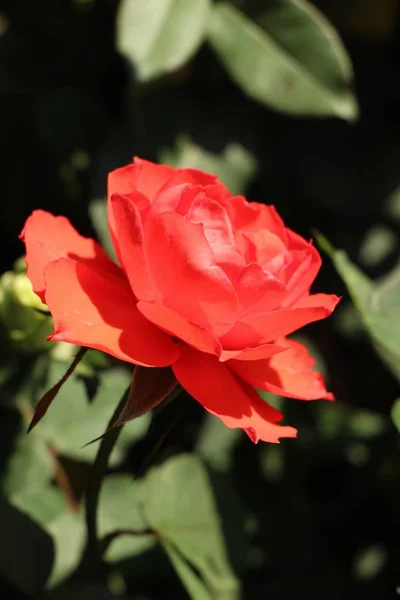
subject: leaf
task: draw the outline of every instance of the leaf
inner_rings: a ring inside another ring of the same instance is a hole
[[[161,154],[161,161],[177,168],[194,168],[217,175],[222,182],[228,187],[232,194],[241,194],[245,192],[250,181],[253,177],[257,169],[257,161],[253,154],[239,144],[234,143],[228,144],[220,155],[209,152],[196,144],[187,136],[179,136],[173,149],[164,150]]]
[[[46,485],[53,476],[55,468],[54,460],[49,451],[48,444],[42,436],[34,435],[27,435],[25,431],[17,438],[15,449],[8,462],[6,473],[2,482],[2,490],[10,501],[17,504],[19,496],[25,497]]]
[[[87,348],[80,348],[77,353],[71,364],[56,384],[43,395],[35,407],[34,415],[28,429],[29,433],[39,421],[43,418],[54,399],[64,384],[72,374],[87,351]]]
[[[395,426],[399,432],[400,434],[400,398],[395,401],[395,402],[392,407],[391,412],[391,417],[393,422]]]
[[[316,8],[302,0],[277,0],[261,14],[258,25],[229,3],[224,2],[214,5],[208,37],[214,50],[236,83],[251,97],[279,111],[291,114],[309,116],[337,116],[349,120],[357,119],[358,106],[351,90],[352,67],[343,45],[335,30]]]
[[[178,551],[174,545],[168,541],[164,541],[164,548],[170,560],[187,591],[192,599],[197,600],[213,600],[213,597],[210,592],[202,581],[184,558]]]
[[[372,281],[348,259],[346,253],[340,250],[335,250],[325,237],[317,233],[317,240],[322,250],[328,254],[339,274],[345,283],[351,297],[361,316],[364,325],[371,338],[376,349],[382,359],[395,376],[400,379],[400,264],[382,282],[378,283]]]
[[[112,426],[118,427],[145,414],[163,401],[171,394],[178,384],[171,367],[153,368],[142,367],[137,365],[134,370],[132,382],[127,400],[118,418]]]
[[[104,481],[101,491],[100,497],[98,518],[100,539],[120,530],[130,530],[145,531],[149,526],[144,519],[137,498],[137,483],[133,481],[132,477],[127,475],[109,475]],[[147,535],[118,535],[107,548],[106,559],[111,562],[116,562],[130,557],[145,551],[156,544],[154,536]]]
[[[63,496],[59,490],[49,483],[35,490],[27,490],[25,494],[20,494],[12,500],[16,506],[44,529],[53,539],[55,555],[49,585],[54,586],[69,575],[78,565],[84,544],[85,536],[85,530],[82,512],[74,512],[69,509]]]
[[[54,554],[53,542],[48,534],[28,517],[2,499],[0,499],[0,527],[1,531],[0,552],[0,574],[23,591],[36,597],[43,589],[51,571]]]
[[[161,466],[152,469],[149,473],[138,485],[139,500],[145,517],[151,529],[155,530],[167,553],[171,554],[171,559],[187,590],[197,600],[209,598],[233,599],[238,597],[239,584],[228,563],[220,522],[209,480],[203,466],[195,456],[181,455],[171,459]],[[200,575],[202,582],[198,583],[195,579],[195,571]],[[188,575],[188,569],[194,570],[192,576]],[[186,565],[182,566],[182,561],[186,561]],[[209,596],[203,594],[206,589]]]
[[[71,458],[84,461],[93,461],[97,451],[99,442],[95,442],[85,446],[90,441],[102,435],[118,402],[131,380],[131,373],[123,368],[119,367],[107,370],[99,375],[99,382],[96,394],[92,401],[88,401],[83,381],[76,376],[72,376],[59,392],[59,396],[42,425],[41,435],[54,444],[59,452]],[[150,415],[144,415],[125,426],[111,456],[111,464],[115,464],[123,459],[127,447],[146,433],[150,419]],[[50,371],[50,379],[57,379],[64,368],[62,364],[52,363]]]
[[[138,80],[146,81],[175,70],[191,58],[201,44],[205,36],[209,18],[210,6],[210,0],[154,0],[122,0],[117,17],[117,49],[131,61],[136,69]]]

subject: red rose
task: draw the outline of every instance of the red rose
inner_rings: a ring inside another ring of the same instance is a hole
[[[27,272],[34,290],[49,307],[55,322],[55,331],[49,339],[99,349],[125,361],[151,367],[170,365],[182,386],[210,412],[220,418],[229,428],[243,428],[253,441],[277,442],[280,437],[294,437],[297,431],[291,427],[278,425],[283,415],[262,400],[253,387],[285,396],[307,400],[334,398],[325,388],[322,376],[312,370],[314,362],[303,345],[284,337],[302,326],[330,315],[338,301],[336,296],[308,293],[322,261],[313,245],[285,227],[274,207],[248,202],[241,196],[233,197],[216,177],[193,169],[179,169],[135,159],[134,163],[110,173],[108,183],[108,217],[110,230],[120,266],[113,263],[95,241],[79,235],[67,219],[36,210],[27,220],[22,235],[26,248]]]

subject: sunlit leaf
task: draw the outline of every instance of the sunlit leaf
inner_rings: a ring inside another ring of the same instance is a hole
[[[343,45],[336,31],[317,9],[303,0],[277,0],[268,4],[255,23],[228,2],[217,3],[214,8],[209,31],[209,42],[232,77],[249,96],[279,111],[299,115],[322,116],[334,115],[349,120],[356,119],[358,110],[357,103],[351,90],[352,66]]]
[[[176,69],[188,60],[196,51],[204,39],[209,18],[210,0],[154,0],[122,0],[119,10],[117,21],[117,49],[130,60],[136,69],[138,78],[142,80],[148,80]]]
[[[82,512],[76,512],[71,510],[60,490],[50,484],[34,490],[27,490],[25,494],[20,494],[13,499],[13,503],[23,512],[44,529],[52,538],[55,550],[55,557],[49,585],[54,585],[70,574],[79,562],[84,543],[84,522]]]
[[[371,280],[350,261],[345,252],[333,248],[326,238],[319,234],[317,238],[319,245],[331,258],[337,271],[344,281],[351,297],[362,318],[363,323],[369,334],[378,353],[394,375],[400,378],[400,266],[396,267],[384,280],[378,283]]]
[[[131,373],[123,368],[114,368],[100,374],[97,391],[92,401],[88,400],[83,382],[76,376],[71,377],[61,390],[41,426],[44,430],[40,433],[53,443],[59,452],[69,457],[80,460],[92,461],[96,454],[99,442],[85,445],[103,434],[115,408],[131,380]],[[111,465],[122,459],[127,446],[141,437],[146,433],[150,419],[149,414],[126,424],[111,457]],[[62,364],[53,363],[50,370],[50,380],[57,379],[58,375],[64,368]]]
[[[180,455],[169,460],[161,466],[153,468],[138,486],[139,497],[143,512],[148,523],[164,546],[167,553],[173,548],[171,559],[191,597],[197,600],[206,600],[205,589],[210,594],[210,598],[236,599],[239,594],[239,585],[228,563],[220,522],[209,480],[203,466],[194,455]],[[200,584],[194,575],[188,575],[188,569],[198,573],[201,579]]]
[[[101,539],[114,532],[122,532],[109,544],[106,554],[107,561],[116,562],[143,552],[155,544],[155,537],[146,533],[140,535],[140,531],[146,532],[148,525],[139,507],[137,484],[130,475],[110,475],[104,481],[101,492],[99,507],[99,535]],[[138,536],[128,532],[129,530],[138,532]]]

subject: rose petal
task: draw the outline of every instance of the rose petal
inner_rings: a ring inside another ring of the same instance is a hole
[[[220,363],[217,359],[208,354],[204,354],[187,346],[181,349],[181,355],[172,367],[176,377],[183,387],[208,411],[218,417],[228,428],[242,428],[255,443],[261,440],[278,444],[280,437],[296,437],[296,430],[288,426],[281,426],[277,424],[282,419],[282,414],[262,400],[255,390],[250,386],[236,377],[225,364]]]
[[[235,321],[238,310],[237,296],[229,279],[221,268],[214,266],[214,254],[205,237],[202,225],[190,223],[182,216],[172,212],[159,214],[148,220],[145,229],[145,254],[150,273],[157,289],[162,296],[162,303],[178,313],[189,321],[211,331],[217,336],[230,329]]]
[[[308,242],[300,236],[287,228],[287,233],[288,247],[294,259],[292,265],[288,268],[288,272],[292,270],[291,278],[286,282],[290,292],[282,303],[282,307],[287,307],[293,305],[302,295],[307,294],[318,273],[322,263],[320,255],[317,249],[313,246],[312,242]],[[302,256],[301,263],[295,258],[300,255]]]
[[[240,347],[254,347],[260,344],[264,344],[285,336],[312,322],[326,318],[332,313],[340,298],[334,295],[316,294],[304,297],[291,308],[275,310],[267,313],[252,314],[239,321],[230,331],[219,339],[225,349],[236,349]]]
[[[143,317],[136,307],[136,302],[127,282],[110,279],[86,265],[70,259],[63,259],[47,264],[45,269],[46,289],[45,300],[52,314],[55,324],[55,332],[49,339],[56,341],[63,341],[104,351],[122,360],[146,366],[166,366],[175,361],[179,354],[179,350],[171,338]]]
[[[88,265],[95,265],[96,269],[102,270],[111,277],[122,278],[124,273],[114,264],[95,240],[81,236],[75,229],[67,218],[62,216],[55,216],[48,212],[41,210],[35,210],[27,220],[20,236],[26,247],[26,254],[27,274],[35,292],[44,302],[45,284],[43,270],[48,263],[63,257],[78,259]]]
[[[108,178],[108,199],[113,193],[128,194],[134,191],[144,194],[151,202],[155,196],[166,182],[171,178],[175,171],[171,166],[157,164],[135,157],[134,162],[124,167],[115,170],[109,173]]]
[[[121,264],[128,277],[132,290],[138,299],[150,302],[154,300],[155,296],[154,285],[147,267],[143,247],[144,239],[143,228],[140,215],[135,205],[135,196],[138,196],[138,201],[140,201],[142,195],[138,192],[133,192],[130,198],[121,194],[113,194],[111,198],[111,207],[113,212],[115,225],[115,234],[117,238]]]
[[[265,390],[277,395],[305,400],[311,400],[322,399],[333,400],[334,396],[326,390],[324,380],[321,374],[313,370],[316,361],[310,356],[306,347],[297,341],[285,339],[277,341],[279,344],[287,346],[287,350],[275,355],[268,359],[253,361],[230,360],[229,367],[244,380],[254,387]]]
[[[255,232],[264,229],[269,231],[277,236],[285,243],[286,241],[286,229],[282,220],[278,214],[274,206],[261,204],[256,202],[249,202],[242,196],[221,195],[220,201],[227,211],[231,222],[234,228],[238,232]]]
[[[265,272],[259,264],[251,263],[244,267],[235,283],[235,288],[241,307],[240,318],[251,312],[265,312],[274,309],[280,305],[287,293],[285,285],[273,276]]]
[[[165,191],[173,187],[178,186],[182,184],[190,184],[200,186],[214,185],[218,181],[216,176],[201,171],[196,169],[188,168],[183,169],[174,169],[174,171],[170,178],[167,180],[159,191]]]
[[[139,302],[137,305],[138,310],[150,321],[170,334],[186,342],[192,346],[203,352],[214,354],[220,356],[222,349],[221,345],[216,337],[210,332],[188,321],[169,308],[164,306],[143,302]]]
[[[256,347],[250,347],[243,350],[229,350],[223,349],[218,359],[223,362],[230,360],[234,358],[243,361],[248,361],[259,360],[270,357],[276,354],[286,350],[286,348],[282,347],[275,343],[270,343],[266,344],[262,344]]]

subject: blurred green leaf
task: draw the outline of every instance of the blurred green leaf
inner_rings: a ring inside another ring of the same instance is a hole
[[[349,260],[345,252],[339,250],[335,250],[324,236],[317,234],[317,240],[320,246],[331,258],[337,271],[344,281],[351,297],[362,318],[363,323],[369,334],[379,355],[394,375],[400,379],[400,264],[381,282],[377,283],[372,281]]]
[[[11,502],[17,501],[19,495],[26,495],[40,488],[50,480],[54,472],[54,461],[49,451],[47,442],[41,436],[33,435],[28,435],[24,430],[17,439],[15,449],[8,462],[6,473],[2,482],[2,489]]]
[[[244,193],[250,181],[253,177],[257,169],[257,162],[254,156],[240,144],[232,143],[226,146],[222,154],[218,155],[209,152],[197,145],[187,136],[180,136],[177,140],[174,148],[161,151],[161,162],[164,162],[176,168],[194,168],[214,174],[228,187],[232,194],[240,194]]]
[[[99,523],[99,533],[100,539],[118,530],[135,530],[140,531],[148,529],[148,525],[144,518],[138,503],[137,492],[137,484],[130,475],[110,475],[104,481],[101,492],[98,517]],[[143,552],[155,544],[154,536],[148,535],[127,535],[118,535],[110,545],[106,553],[107,561],[116,562]]]
[[[191,597],[197,600],[212,598],[219,598],[226,600],[236,599],[239,595],[239,584],[228,563],[220,522],[209,480],[205,470],[200,461],[193,455],[181,455],[172,458],[161,466],[152,469],[146,477],[139,483],[138,492],[143,512],[151,528],[156,531],[157,537],[163,545]]]
[[[137,75],[140,80],[145,81],[175,70],[191,58],[201,44],[205,36],[209,18],[210,0],[145,0],[122,0],[119,10],[117,21],[117,49],[132,62],[137,71]]]
[[[351,89],[352,75],[352,66],[342,43],[336,31],[317,9],[303,0],[276,0],[266,9],[255,23],[228,2],[217,3],[214,8],[209,31],[209,42],[233,78],[249,96],[279,111],[300,115],[319,116],[334,115],[349,120],[357,119],[358,107]]]
[[[131,381],[131,374],[123,368],[113,368],[100,374],[97,392],[93,400],[89,403],[83,382],[74,373],[61,389],[41,425],[40,435],[43,435],[55,445],[58,451],[66,456],[79,460],[88,461],[93,461],[98,448],[99,442],[95,442],[85,446],[88,443],[102,435],[105,431],[114,409]],[[130,422],[124,428],[119,441],[114,450],[111,457],[111,464],[118,462],[122,459],[127,446],[141,437],[146,433],[150,419],[148,414]],[[58,380],[65,371],[65,365],[61,363],[53,363],[50,369],[47,387],[51,386],[53,382]],[[34,431],[33,436],[38,432]]]
[[[65,499],[60,490],[49,483],[47,485],[35,490],[27,490],[25,494],[21,494],[12,501],[17,507],[45,529],[53,540],[55,548],[55,558],[49,585],[56,585],[73,571],[79,562],[85,539],[85,530],[82,512],[74,512],[68,507]]]
[[[39,526],[27,516],[0,498],[0,527],[1,531],[0,552],[0,573],[19,588],[25,592],[36,596],[41,593],[50,574],[52,568],[54,553],[52,538]]]
[[[220,419],[216,419],[214,415],[207,414],[197,442],[196,450],[203,460],[204,460],[213,468],[218,471],[228,471],[232,464],[233,460],[233,451],[237,443],[242,437],[242,433],[240,429],[231,429],[225,426]]]
[[[376,266],[391,254],[395,250],[397,243],[397,237],[393,230],[386,226],[377,224],[369,229],[366,234],[359,251],[359,257],[361,262],[366,266]]]
[[[400,433],[400,398],[395,401],[395,402],[392,407],[391,412],[391,416],[394,424]]]

